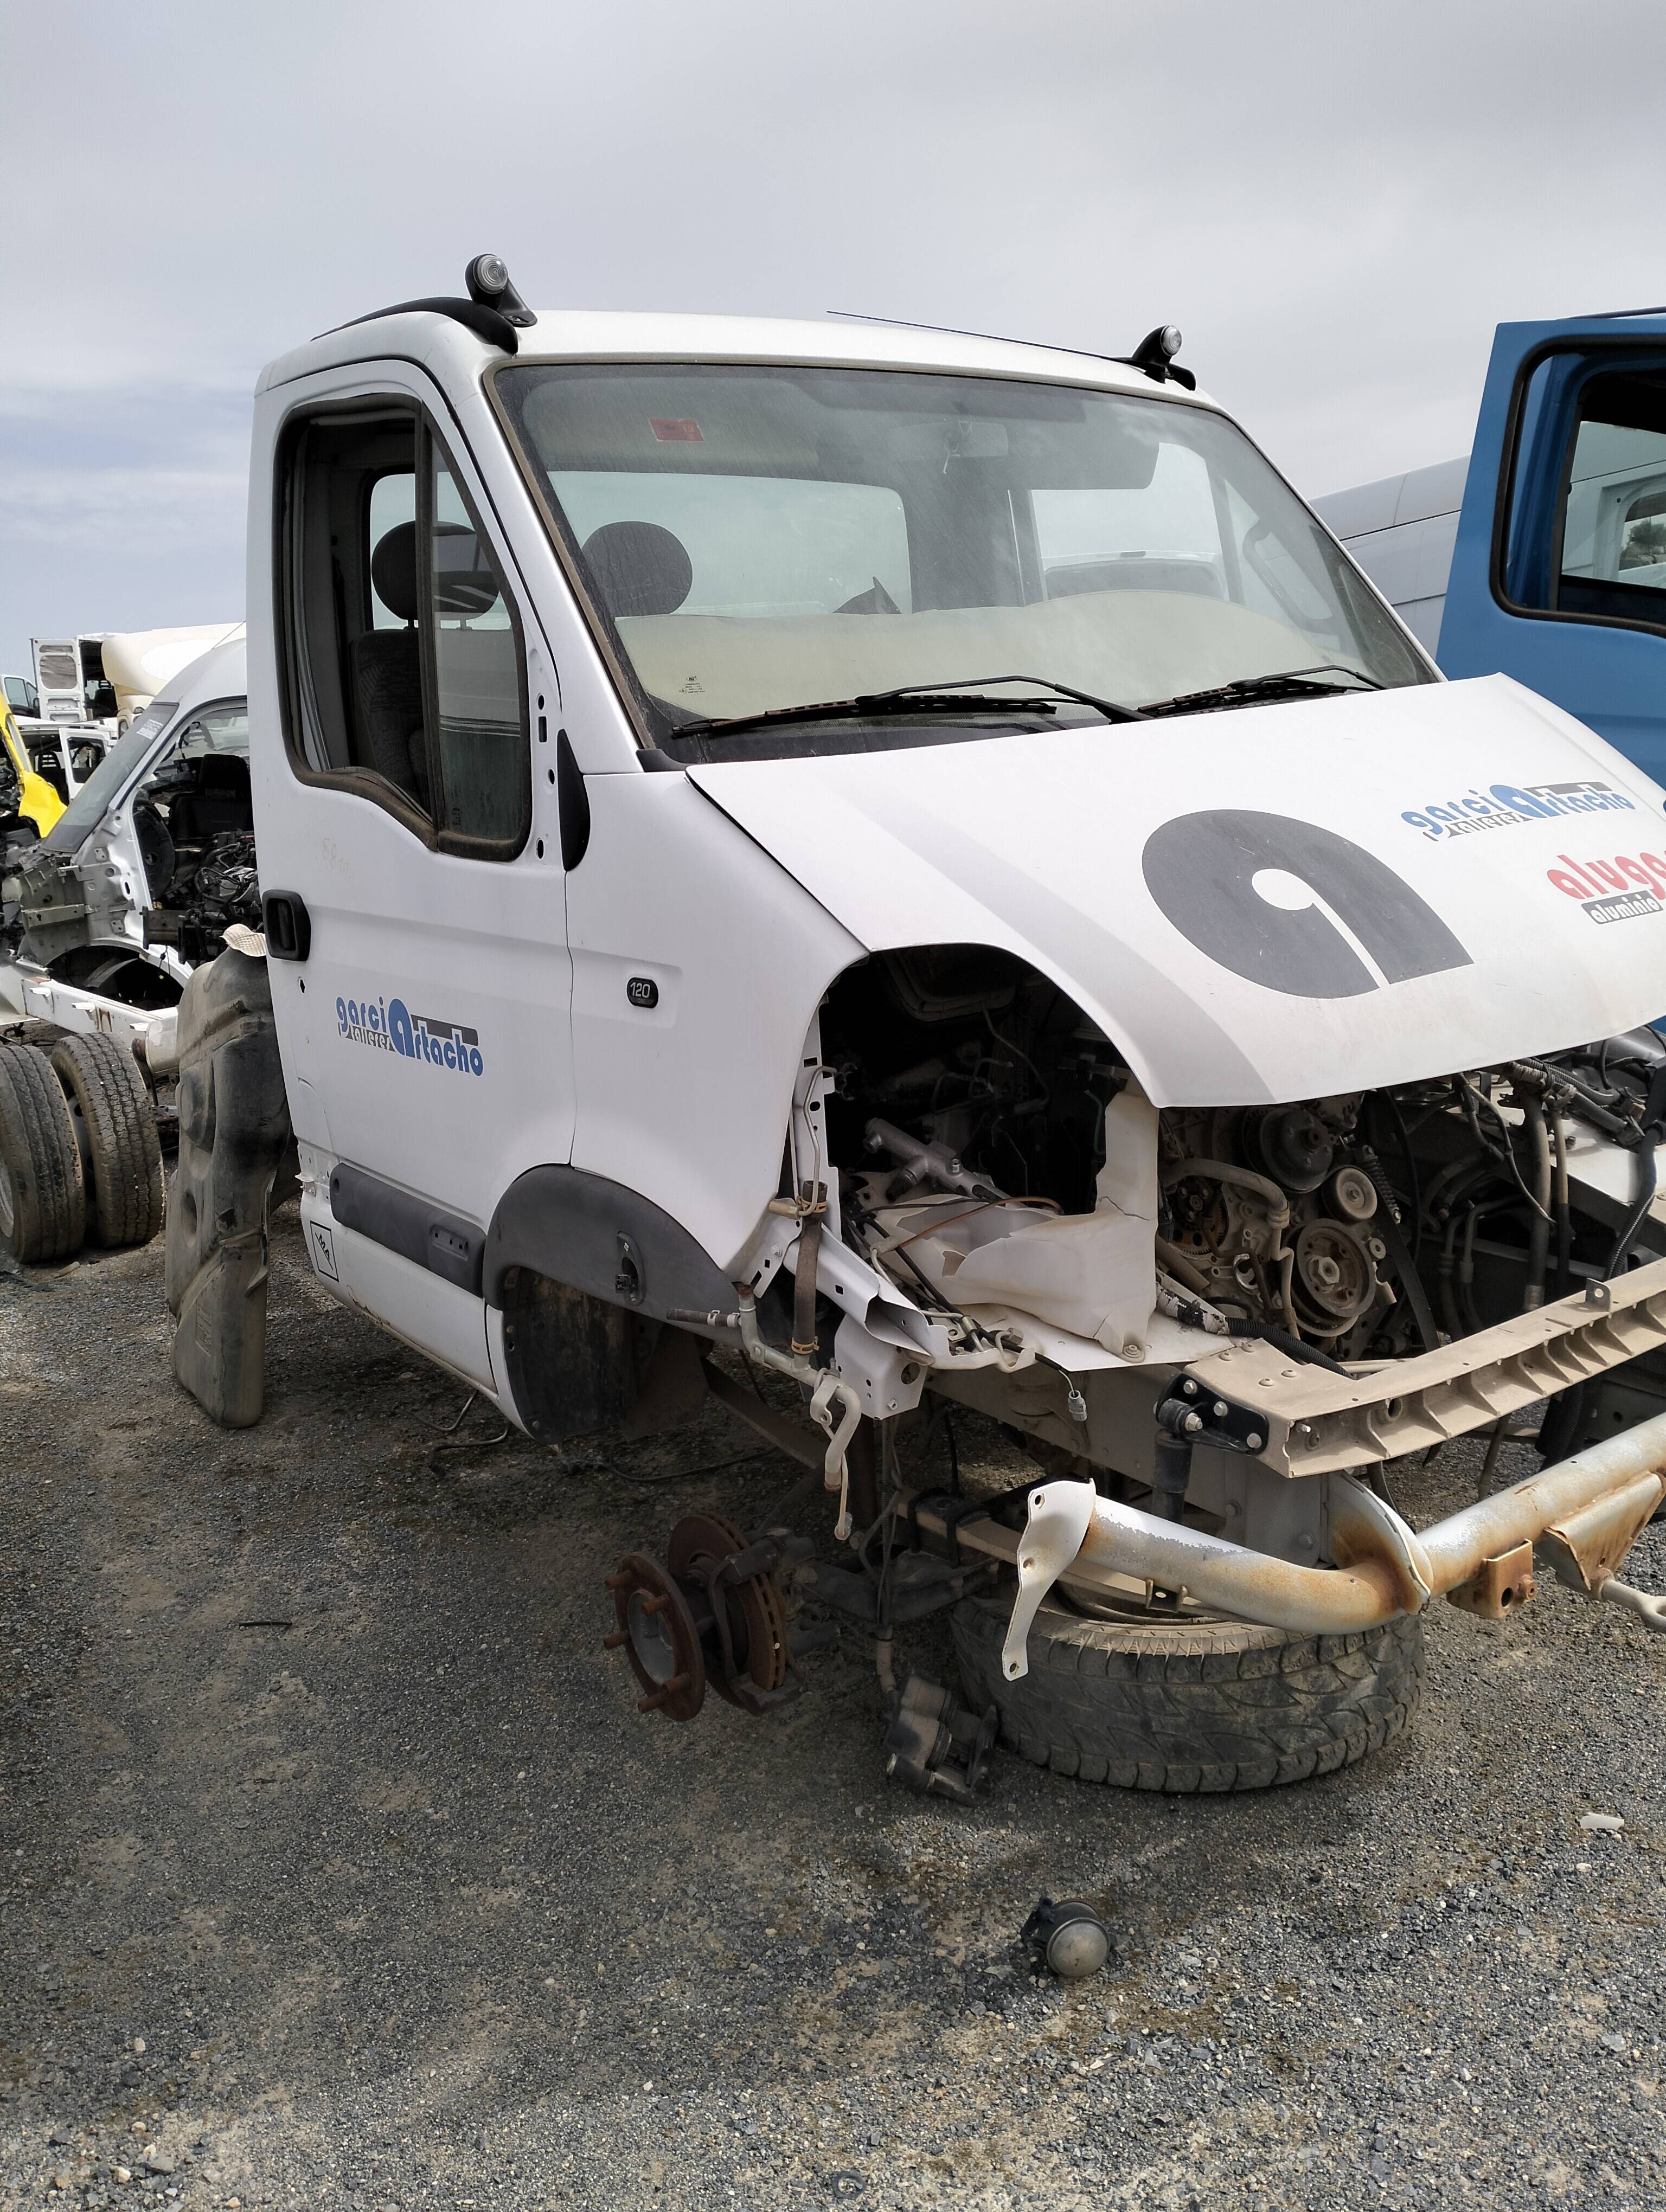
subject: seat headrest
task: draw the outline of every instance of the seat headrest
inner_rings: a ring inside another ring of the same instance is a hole
[[[439,613],[468,617],[488,612],[501,596],[495,574],[483,560],[477,534],[465,525],[440,521],[434,526],[435,592]],[[373,550],[370,567],[373,587],[387,609],[404,623],[415,623],[419,613],[415,521],[396,525],[385,532]]]
[[[204,793],[212,790],[246,792],[250,788],[251,775],[247,756],[233,752],[211,752],[203,757],[198,766],[198,788]]]
[[[587,539],[582,549],[605,605],[615,617],[670,614],[678,609],[688,596],[693,580],[691,561],[684,545],[672,532],[660,526],[639,520],[622,520],[602,526]]]
[[[414,521],[399,524],[387,530],[375,545],[371,556],[371,581],[377,595],[396,618],[409,623],[416,621],[418,608],[416,556],[416,526]]]

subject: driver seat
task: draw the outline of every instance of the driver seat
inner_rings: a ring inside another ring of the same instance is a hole
[[[425,807],[429,805],[428,763],[423,714],[415,522],[405,522],[388,530],[377,543],[371,558],[371,581],[380,601],[407,627],[368,630],[350,641],[348,654],[361,761]]]

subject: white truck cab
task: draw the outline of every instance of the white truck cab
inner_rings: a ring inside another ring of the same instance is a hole
[[[101,1031],[127,1042],[155,1072],[171,1066],[175,1013],[181,991],[198,963],[218,957],[228,926],[258,922],[259,907],[248,765],[248,714],[241,626],[173,675],[167,696],[151,701],[93,769],[45,837],[9,863],[0,929],[0,1012],[80,1032]]]
[[[185,1096],[271,1003],[283,1094],[260,1092],[266,1175],[285,1108],[318,1278],[546,1439],[673,1414],[726,1382],[725,1350],[796,1381],[854,1559],[816,1585],[888,1643],[900,1600],[889,1535],[908,1527],[913,1612],[952,1602],[966,1686],[1014,1737],[1114,1780],[1158,1764],[1175,1788],[1281,1779],[1383,1741],[1415,1704],[1417,1613],[1438,1591],[1496,1614],[1527,1591],[1535,1543],[1596,1595],[1662,1494],[1666,1435],[1645,1370],[1666,1338],[1666,1227],[1653,1191],[1666,1100],[1657,1038],[1666,921],[1662,791],[1572,719],[1504,679],[1450,685],[1359,571],[1156,332],[1126,362],[894,326],[527,311],[492,256],[471,264],[469,299],[416,301],[316,338],[269,367],[257,392],[249,530],[249,751],[267,954],[200,970],[181,1009],[183,1210],[169,1231],[180,1374],[223,1419],[252,1419],[259,1389],[227,1392],[211,1306],[240,1276],[211,1228],[216,1135]],[[754,1709],[790,1688],[782,1542],[701,1528],[615,1577],[616,1635],[650,1706],[686,1718],[708,1682]],[[1138,1676],[1141,1654],[1277,1647],[1311,1753],[1281,1754],[1246,1720],[1229,1752],[1153,1751],[1155,1714],[1059,1715],[1027,1655],[1073,1638]],[[1621,1433],[1474,1521],[1414,1534],[1387,1498],[1383,1465],[1552,1398],[1544,1448]],[[1007,1501],[934,1498],[899,1473],[897,1438],[958,1402],[1023,1435],[1056,1478]],[[929,1787],[965,1788],[988,1743],[926,1725],[917,1686],[897,1701],[892,1756]],[[1305,1682],[1315,1636],[1368,1653],[1345,1714]],[[1624,1494],[1598,1545],[1577,1517]]]

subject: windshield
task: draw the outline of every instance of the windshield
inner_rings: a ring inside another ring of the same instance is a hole
[[[179,711],[177,703],[157,700],[137,715],[126,735],[118,739],[73,798],[44,842],[49,850],[67,854],[77,851],[151,747],[157,734]]]
[[[655,740],[678,750],[678,727],[919,686],[986,686],[1021,672],[1026,702],[1048,681],[1133,707],[1284,671],[1325,666],[1386,686],[1432,680],[1432,672],[1349,562],[1240,431],[1216,411],[1193,404],[1034,383],[881,370],[753,366],[526,365],[504,370],[497,380],[527,462],[542,480],[589,592],[639,687]],[[1038,715],[932,702],[915,710],[896,702],[873,720],[891,725],[877,743],[925,742],[933,722],[1035,724]],[[745,752],[820,750],[853,737],[803,723],[745,732]],[[1092,720],[1094,709],[1061,700],[1047,720]],[[682,744],[724,757],[721,735]]]

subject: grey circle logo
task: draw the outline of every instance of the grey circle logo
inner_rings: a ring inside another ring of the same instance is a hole
[[[1177,817],[1152,833],[1143,849],[1142,872],[1153,899],[1173,925],[1205,955],[1241,977],[1288,995],[1331,1000],[1363,994],[1377,988],[1377,981],[1330,915],[1344,924],[1391,983],[1474,964],[1470,955],[1435,910],[1380,859],[1335,832],[1281,814],[1213,809]],[[1271,870],[1295,878],[1313,894],[1313,904],[1277,904],[1256,887],[1256,878]]]

